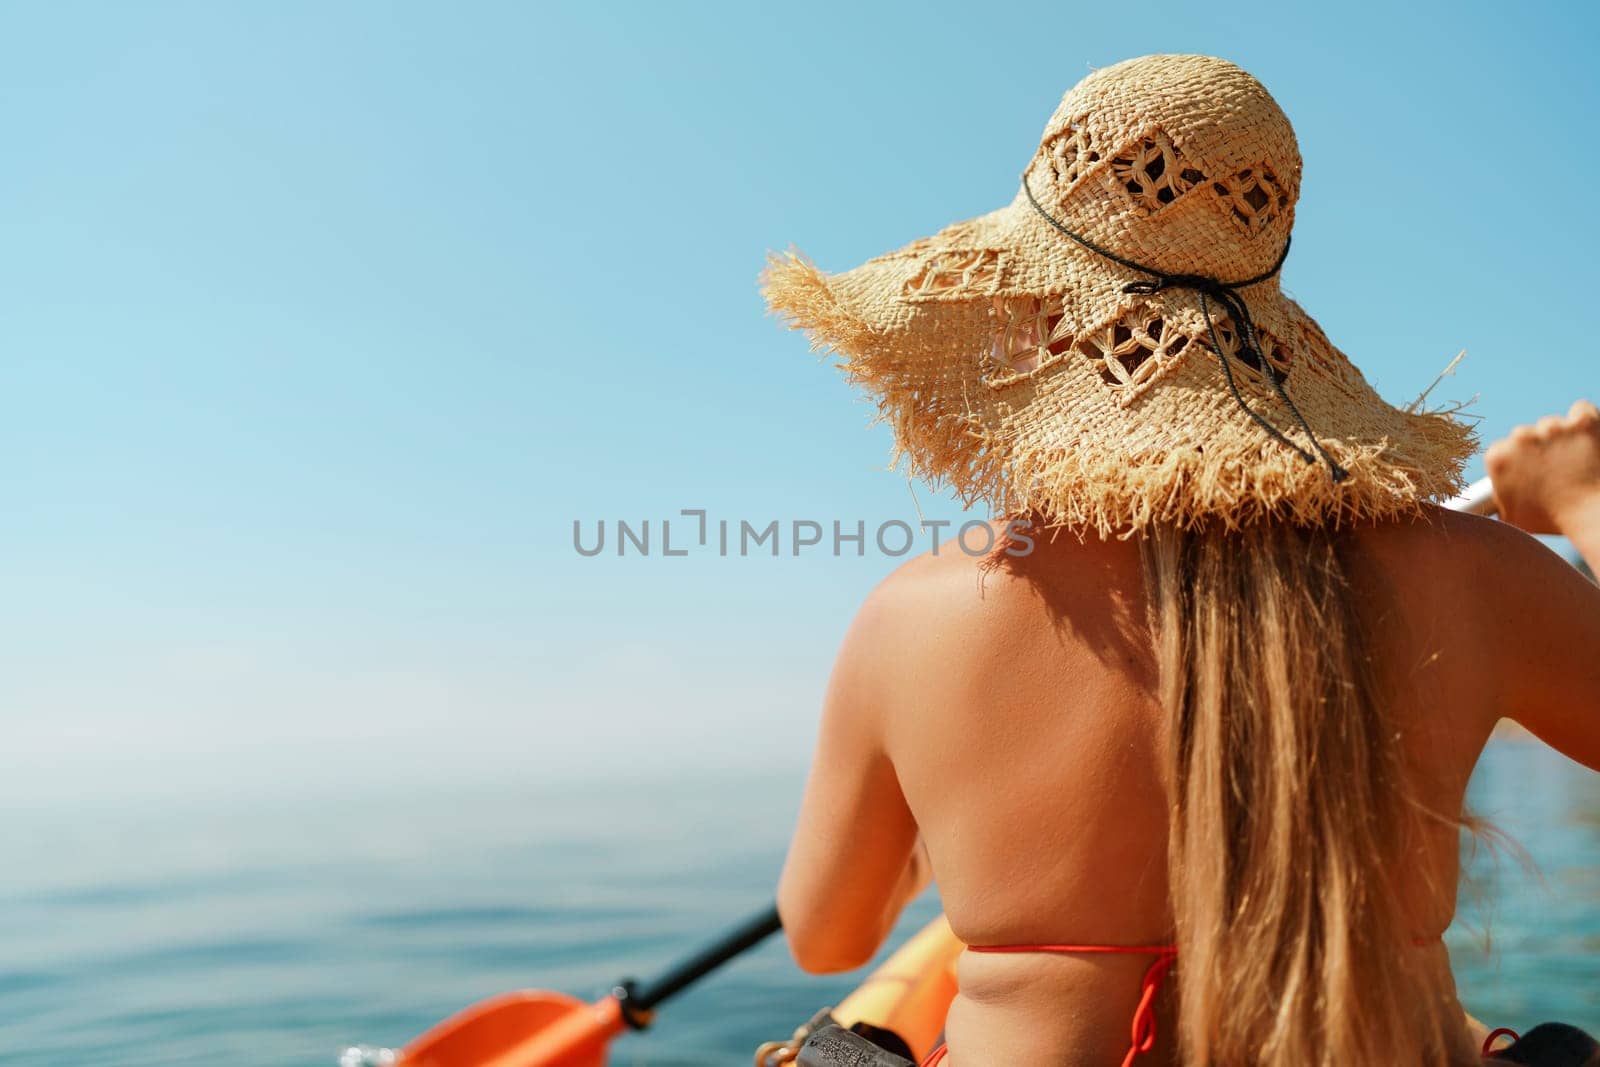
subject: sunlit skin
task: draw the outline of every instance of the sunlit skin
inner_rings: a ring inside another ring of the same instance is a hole
[[[790,948],[803,969],[824,973],[860,967],[878,949],[903,906],[935,877],[954,931],[968,943],[1170,944],[1166,862],[1167,803],[1161,772],[1166,733],[1146,631],[1139,555],[1135,544],[1060,536],[1004,568],[990,569],[954,548],[908,562],[873,591],[848,631],[829,683],[816,755],[777,898]],[[1380,639],[1371,651],[1403,740],[1414,791],[1435,811],[1459,813],[1470,774],[1497,720],[1509,717],[1570,758],[1600,771],[1600,590],[1522,530],[1568,535],[1592,568],[1600,569],[1600,412],[1582,400],[1566,415],[1518,428],[1485,456],[1505,523],[1432,509],[1424,520],[1358,527],[1351,580]],[[956,1066],[1119,1063],[1127,1048],[1144,956],[967,955],[947,1030]],[[1406,862],[1415,937],[1435,939],[1452,921],[1459,861],[1457,830],[1444,822]],[[1174,1064],[1174,1005],[1161,1006],[1158,1046],[1140,1064]],[[1445,950],[1436,940],[1423,948],[1443,994],[1455,995]]]

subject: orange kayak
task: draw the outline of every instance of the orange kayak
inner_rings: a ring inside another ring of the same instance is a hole
[[[949,1006],[957,992],[956,964],[963,947],[942,916],[929,923],[870,974],[850,995],[830,1011],[832,1018],[847,1029],[859,1023],[893,1033],[903,1040],[919,1062],[938,1044]],[[757,1067],[776,1067],[791,1062],[804,1027],[789,1041],[767,1043],[756,1052]]]

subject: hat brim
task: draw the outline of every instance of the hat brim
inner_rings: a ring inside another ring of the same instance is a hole
[[[1336,484],[1327,470],[1266,434],[1231,396],[1198,296],[1187,289],[1129,295],[1122,287],[1137,276],[1050,233],[1020,195],[1006,208],[953,226],[847,271],[827,276],[797,252],[771,258],[762,283],[768,305],[820,348],[836,351],[847,376],[874,397],[913,473],[937,485],[950,485],[966,502],[989,501],[999,514],[1030,514],[1043,523],[1118,536],[1161,522],[1189,526],[1215,520],[1231,526],[1271,517],[1306,523],[1344,523],[1419,514],[1425,504],[1458,492],[1465,463],[1476,449],[1474,434],[1449,412],[1409,412],[1387,404],[1309,316],[1271,280],[1241,289],[1262,344],[1299,412],[1350,477]],[[1213,306],[1228,367],[1245,402],[1302,447],[1310,443],[1262,373],[1241,361],[1230,321]]]

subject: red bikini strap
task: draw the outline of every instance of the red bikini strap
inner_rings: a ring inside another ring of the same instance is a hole
[[[1513,1042],[1519,1041],[1520,1037],[1514,1030],[1504,1027],[1493,1029],[1488,1035],[1482,1045],[1481,1054],[1488,1057],[1494,1050],[1493,1045],[1501,1036],[1509,1036]]]
[[[1131,1044],[1121,1067],[1132,1067],[1137,1058],[1153,1049],[1157,1037],[1155,999],[1177,956],[1177,946],[1058,945],[1017,945],[1013,946],[969,946],[969,952],[998,954],[1021,953],[1152,955],[1156,957],[1146,971],[1141,984],[1141,996],[1131,1023]]]
[[[967,946],[967,952],[996,954],[1019,953],[1092,954],[1112,954],[1174,956],[1177,952],[1176,946],[1066,945],[1057,944],[1040,944],[1036,945]]]

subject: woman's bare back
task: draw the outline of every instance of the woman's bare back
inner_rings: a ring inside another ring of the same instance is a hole
[[[845,644],[828,702],[853,718],[854,745],[877,749],[904,808],[881,804],[879,824],[856,843],[892,853],[919,829],[952,927],[969,944],[1063,943],[1155,946],[1173,943],[1165,861],[1169,800],[1162,778],[1168,732],[1157,696],[1138,545],[1131,541],[1080,541],[1067,535],[1038,541],[1032,553],[990,568],[954,549],[908,563],[873,594]],[[1498,718],[1523,706],[1533,709],[1531,727],[1561,733],[1558,713],[1540,711],[1527,681],[1530,670],[1564,672],[1591,702],[1600,694],[1600,671],[1578,678],[1573,641],[1600,650],[1600,603],[1565,606],[1594,615],[1588,631],[1551,636],[1552,612],[1585,593],[1564,563],[1524,534],[1486,520],[1435,511],[1424,521],[1355,528],[1345,558],[1371,641],[1379,686],[1402,740],[1414,796],[1447,818],[1404,856],[1416,945],[1396,946],[1433,962],[1440,996],[1455,996],[1439,935],[1452,919],[1458,863],[1456,826],[1470,773]],[[961,992],[947,1019],[954,1065],[1121,1062],[1148,957],[968,953],[960,965]],[[1171,1004],[1161,1003],[1151,1063],[1174,1062]],[[1586,741],[1570,754],[1600,765],[1600,747]],[[807,808],[831,777],[814,772]],[[897,911],[901,902],[885,883],[879,892]],[[824,803],[850,805],[864,798],[835,797]],[[842,843],[812,842],[818,855]],[[809,847],[797,836],[800,863]]]

